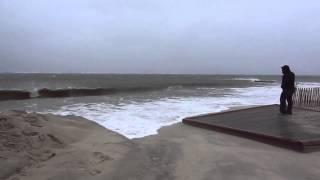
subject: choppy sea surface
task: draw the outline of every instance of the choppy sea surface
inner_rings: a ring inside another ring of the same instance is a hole
[[[100,96],[90,96],[59,98],[35,98],[27,100],[0,101],[0,111],[17,110],[23,110],[31,112],[48,113],[60,115],[72,115],[81,116],[93,121],[107,128],[117,132],[129,138],[137,138],[155,134],[159,128],[179,122],[184,118],[190,116],[207,113],[217,112],[238,106],[277,104],[279,100],[279,96],[281,92],[280,86],[281,76],[229,75],[127,75],[105,74],[0,74],[0,89],[5,90],[26,90],[32,92],[33,97],[37,97],[37,90],[42,88],[57,89],[98,88],[135,88],[146,89],[146,91],[128,91]],[[320,87],[320,76],[296,76],[297,87]]]

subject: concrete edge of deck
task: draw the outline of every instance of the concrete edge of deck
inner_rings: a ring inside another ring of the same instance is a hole
[[[252,131],[244,130],[239,128],[235,128],[226,126],[209,123],[193,121],[192,119],[199,117],[218,115],[225,114],[236,113],[242,111],[247,111],[252,109],[261,108],[272,106],[278,106],[275,104],[271,105],[261,106],[256,107],[233,110],[216,113],[203,114],[201,115],[184,118],[182,121],[185,124],[197,127],[211,130],[237,136],[246,138],[264,143],[281,147],[294,150],[300,152],[308,153],[309,152],[320,151],[320,139],[304,141],[289,139],[284,138]]]

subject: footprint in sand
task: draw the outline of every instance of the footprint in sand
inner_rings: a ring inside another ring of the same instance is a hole
[[[24,130],[22,132],[23,135],[28,136],[36,136],[40,133],[34,131]]]
[[[100,174],[102,172],[99,170],[95,169],[88,172],[93,176]]]
[[[41,125],[41,123],[39,119],[37,117],[33,116],[25,116],[25,121],[29,123],[31,126],[38,127],[43,127],[43,125]]]
[[[94,159],[95,157],[96,163],[101,163],[108,160],[113,160],[110,156],[103,154],[105,153],[99,152],[94,152],[93,155]]]

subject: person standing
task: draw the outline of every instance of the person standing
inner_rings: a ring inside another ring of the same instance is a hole
[[[288,65],[281,66],[283,75],[282,77],[282,81],[281,85],[282,91],[280,98],[280,112],[283,114],[292,114],[292,109],[293,103],[292,98],[295,91],[295,75],[290,69]]]

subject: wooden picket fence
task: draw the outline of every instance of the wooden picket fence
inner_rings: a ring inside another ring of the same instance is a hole
[[[314,110],[319,111],[320,111],[320,88],[297,88],[296,91],[293,96],[293,103],[295,107],[297,107]]]

